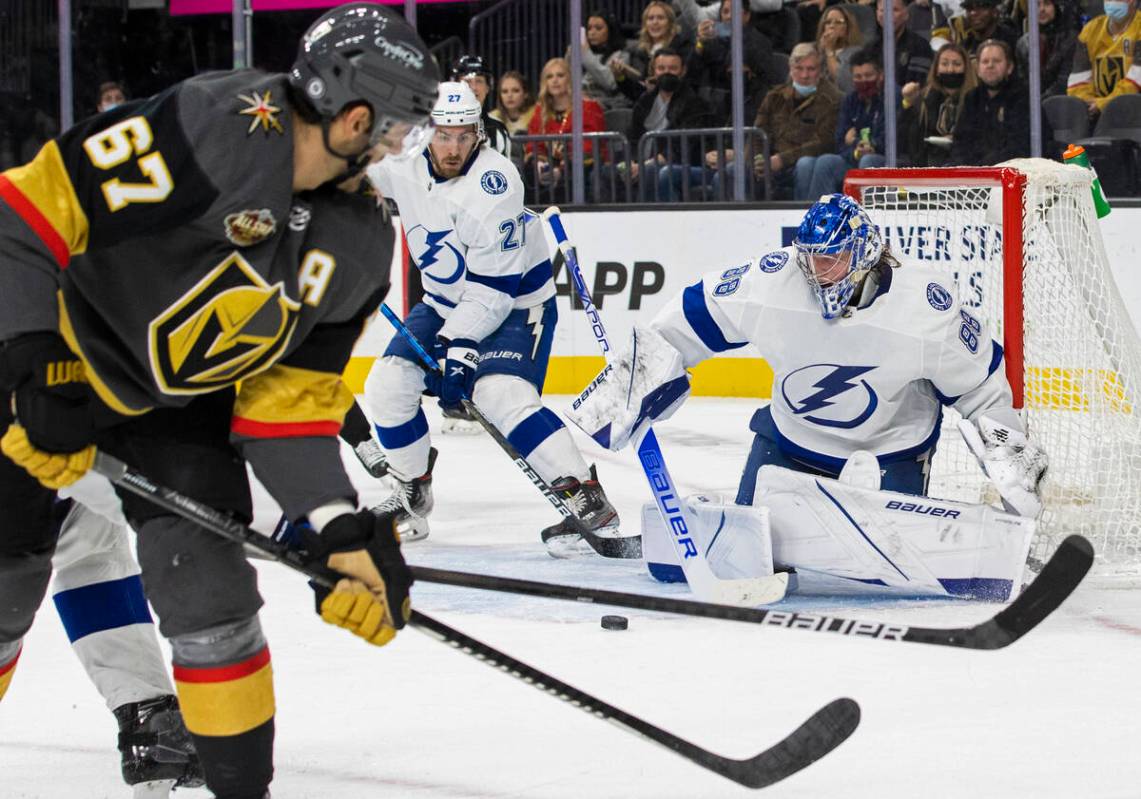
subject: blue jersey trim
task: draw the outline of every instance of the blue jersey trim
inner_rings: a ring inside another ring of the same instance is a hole
[[[426,146],[422,154],[426,162],[429,176],[433,179],[435,183],[440,184],[457,178],[447,178],[440,175],[436,172],[429,150]],[[482,149],[482,145],[475,147],[456,177],[461,177],[467,175]]]
[[[534,266],[524,274],[518,287],[516,296],[521,297],[542,289],[548,281],[553,280],[553,268],[551,262],[547,259]]]
[[[453,302],[442,296],[431,292],[425,291],[424,294],[448,308],[453,308],[457,307],[457,303]]]
[[[998,341],[992,339],[992,355],[987,372],[987,378],[994,374],[998,369],[1002,362],[1004,355],[1004,351],[1001,345]],[[935,395],[939,402],[945,406],[951,406],[960,399],[962,395],[954,396],[950,396],[943,394],[932,382],[932,387]]]
[[[772,428],[776,436],[778,445],[781,451],[791,458],[835,476],[843,469],[847,460],[831,456],[802,447],[785,436],[774,422]],[[927,438],[918,445],[903,450],[876,456],[881,465],[914,458],[934,448],[940,436],[942,413],[940,409],[934,428]]]
[[[910,579],[867,535],[860,526],[837,499],[825,489],[819,481],[815,480],[817,487],[840,511],[866,542],[906,580]]]
[[[53,599],[70,641],[73,643],[91,634],[135,624],[153,624],[143,591],[139,574],[121,579],[96,583],[54,594]]]
[[[527,457],[544,441],[553,434],[563,429],[564,425],[554,412],[545,407],[541,407],[518,424],[507,436],[508,441],[516,448],[523,457]]]
[[[392,427],[375,426],[379,442],[384,449],[398,449],[410,445],[428,434],[428,424],[422,407],[411,420],[402,424]]]
[[[467,278],[469,282],[480,284],[507,295],[513,297],[517,296],[519,287],[521,280],[521,276],[517,274],[498,276],[488,276],[468,271]]]
[[[714,352],[722,352],[744,346],[745,342],[734,343],[727,340],[710,313],[706,304],[702,280],[684,289],[683,296],[683,310],[686,320],[707,348]]]

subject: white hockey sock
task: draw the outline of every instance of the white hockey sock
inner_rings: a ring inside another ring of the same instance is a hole
[[[401,358],[387,356],[376,360],[365,383],[365,398],[376,429],[378,439],[388,461],[390,470],[396,476],[406,481],[422,475],[427,470],[430,441],[427,420],[420,406],[421,394],[424,388],[424,373],[415,365]]]

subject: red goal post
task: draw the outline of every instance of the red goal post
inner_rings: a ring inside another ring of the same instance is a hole
[[[1141,396],[1141,344],[1112,275],[1093,202],[1089,169],[1040,159],[1020,159],[992,167],[850,170],[843,191],[861,202],[904,267],[915,265],[946,272],[964,307],[989,321],[992,335],[1002,343],[1015,406],[1050,457],[1050,468],[1042,485],[1044,503],[1034,555],[1045,558],[1064,534],[1078,532],[1093,540],[1104,573],[1141,573]],[[993,502],[996,498],[952,425],[958,414],[948,407],[932,470],[930,495],[972,502]]]

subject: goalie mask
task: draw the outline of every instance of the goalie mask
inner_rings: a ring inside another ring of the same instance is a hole
[[[824,196],[810,208],[798,229],[794,244],[797,250],[797,262],[820,304],[824,319],[833,319],[842,315],[860,281],[878,262],[884,250],[883,240],[878,230],[859,203],[846,195],[833,194]]]
[[[392,156],[407,156],[421,152],[432,134],[430,114],[436,99],[440,72],[425,44],[403,18],[377,5],[360,2],[340,6],[322,15],[304,34],[288,80],[321,119],[327,149],[356,167],[363,153],[347,154],[332,151],[328,139],[328,123],[350,104],[365,102],[372,109],[373,121],[370,148],[383,140],[394,143]]]

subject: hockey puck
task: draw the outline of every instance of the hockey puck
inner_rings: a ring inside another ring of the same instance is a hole
[[[626,630],[628,627],[628,618],[618,615],[604,615],[601,619],[601,625],[603,629],[612,630]]]

